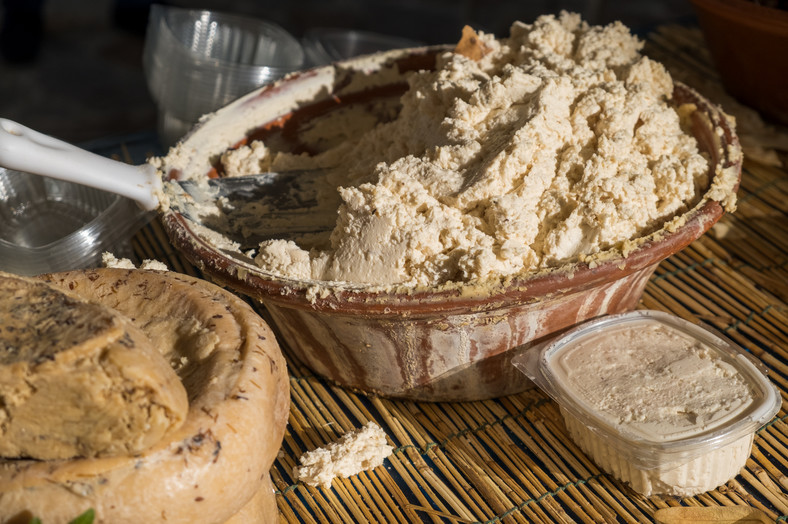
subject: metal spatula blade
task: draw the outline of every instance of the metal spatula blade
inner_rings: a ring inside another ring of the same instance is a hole
[[[338,194],[323,183],[326,173],[323,169],[264,173],[251,175],[203,180],[185,180],[175,182],[183,192],[179,196],[171,198],[170,206],[190,220],[225,234],[246,247],[255,247],[260,241],[276,238],[291,239],[301,235],[326,232],[334,228],[336,220],[336,211],[339,201]]]

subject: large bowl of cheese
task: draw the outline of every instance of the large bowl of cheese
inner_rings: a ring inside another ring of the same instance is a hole
[[[317,373],[342,386],[379,395],[425,400],[474,400],[516,393],[532,385],[510,365],[513,354],[589,318],[634,309],[656,264],[701,236],[727,211],[734,210],[741,165],[741,152],[732,120],[689,87],[675,83],[662,65],[640,54],[642,43],[620,23],[593,27],[572,13],[512,24],[510,36],[500,39],[465,28],[457,45],[388,51],[301,72],[251,93],[203,119],[174,149],[153,161],[165,178],[198,180],[272,171],[315,170],[324,173],[312,195],[318,202],[303,215],[323,222],[314,231],[260,240],[253,227],[272,218],[266,205],[239,214],[255,220],[232,222],[234,203],[218,202],[197,224],[173,207],[161,216],[174,245],[213,279],[264,303],[284,346]],[[205,227],[210,220],[225,226],[218,232]]]

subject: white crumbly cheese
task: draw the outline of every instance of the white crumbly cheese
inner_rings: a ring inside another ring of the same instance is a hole
[[[359,473],[382,465],[384,459],[391,455],[393,448],[387,441],[385,433],[382,428],[373,422],[369,422],[359,430],[352,431],[344,435],[337,441],[329,444],[325,447],[304,453],[299,459],[300,465],[294,468],[293,474],[296,479],[311,486],[320,486],[328,488],[335,477],[346,478]]]
[[[311,264],[309,254],[292,241],[282,240],[271,240],[261,243],[260,252],[254,259],[257,264],[279,274],[287,274],[293,278],[306,279],[311,278]]]
[[[144,259],[140,265],[139,269],[145,270],[168,271],[169,269],[166,264],[160,261],[152,259]]]
[[[135,265],[130,259],[126,258],[118,258],[112,253],[108,252],[104,252],[102,255],[102,265],[107,268],[128,269],[136,269]]]
[[[397,118],[314,156],[286,154],[257,141],[224,155],[224,167],[229,176],[286,168],[333,167],[331,181],[340,198],[336,226],[325,245],[302,245],[297,242],[264,242],[255,260],[263,269],[281,276],[377,285],[435,286],[448,282],[477,281],[551,267],[594,254],[655,230],[700,196],[698,190],[708,184],[708,165],[671,102],[673,83],[663,66],[640,54],[642,43],[619,22],[602,27],[587,25],[576,13],[539,17],[533,24],[515,23],[508,38],[478,37],[490,52],[477,61],[450,51],[439,57],[436,70],[412,74]]]
[[[113,254],[109,252],[104,252],[102,255],[102,262],[103,266],[108,268],[131,269],[136,269],[134,264],[129,258],[118,258]],[[145,270],[168,271],[169,269],[166,264],[160,261],[151,259],[144,259],[140,265],[139,269]]]
[[[640,54],[642,43],[620,23],[591,27],[577,15],[565,12],[558,16],[542,16],[532,24],[514,23],[508,39],[479,34],[482,53],[446,52],[437,58],[435,71],[408,72],[399,78],[410,83],[398,106],[379,99],[374,108],[349,105],[309,120],[298,132],[316,154],[292,154],[273,138],[267,143],[256,141],[216,155],[226,177],[274,171],[322,169],[328,173],[303,193],[318,204],[277,214],[275,199],[246,206],[230,201],[188,210],[206,226],[193,225],[197,235],[221,250],[244,251],[266,272],[282,277],[313,281],[324,286],[431,287],[457,283],[498,283],[502,278],[546,270],[581,260],[593,266],[600,257],[627,256],[639,239],[662,228],[678,227],[683,213],[704,197],[722,202],[726,210],[734,209],[736,169],[719,173],[709,190],[710,165],[689,130],[690,114],[698,108],[690,104],[678,107],[672,99],[673,81],[663,66]],[[185,144],[171,151],[167,159],[177,173],[196,150]],[[298,92],[307,102],[317,91]],[[320,231],[315,226],[334,226],[332,231]],[[234,129],[236,121],[221,124]]]

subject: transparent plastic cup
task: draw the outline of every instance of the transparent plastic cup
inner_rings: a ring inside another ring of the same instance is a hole
[[[245,16],[216,12],[154,5],[151,9],[143,54],[143,64],[149,89],[159,109],[159,133],[163,146],[172,145],[190,129],[202,115],[212,112],[248,92],[303,67],[305,62],[304,50],[298,40],[281,27],[273,23]]]
[[[327,65],[333,62],[359,56],[388,50],[420,47],[424,43],[405,38],[380,34],[372,32],[348,29],[330,28],[315,28],[305,31],[302,42],[309,66]]]
[[[96,267],[100,265],[102,252],[109,251],[119,256],[130,256],[132,251],[130,240],[134,233],[156,214],[145,212],[132,200],[118,195],[78,184],[32,174],[0,168],[0,271],[28,276],[49,272]]]

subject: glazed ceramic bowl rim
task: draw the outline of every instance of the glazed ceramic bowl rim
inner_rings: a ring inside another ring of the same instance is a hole
[[[673,254],[704,234],[724,213],[723,205],[708,194],[724,170],[736,169],[736,179],[726,196],[738,188],[741,170],[741,149],[732,124],[719,109],[691,88],[677,82],[674,96],[681,103],[694,103],[697,107],[696,114],[704,115],[709,121],[712,129],[723,130],[724,147],[718,149],[721,158],[711,160],[709,186],[696,204],[685,212],[667,220],[660,229],[632,241],[632,249],[625,255],[616,247],[595,254],[589,262],[575,261],[537,272],[531,271],[469,283],[448,283],[435,288],[369,285],[327,281],[291,279],[270,273],[250,263],[220,252],[191,228],[188,220],[174,210],[163,213],[162,221],[175,246],[216,280],[258,299],[298,308],[348,313],[362,312],[386,315],[415,314],[453,311],[464,312],[497,309],[504,303],[511,304],[535,302],[545,295],[579,291],[629,274],[659,262],[666,257],[653,257],[665,246]],[[258,93],[282,88],[283,82],[263,87]],[[290,76],[284,83],[315,72],[311,70]],[[423,53],[430,48],[414,48],[411,53]],[[674,227],[677,219],[683,220],[678,227]]]

